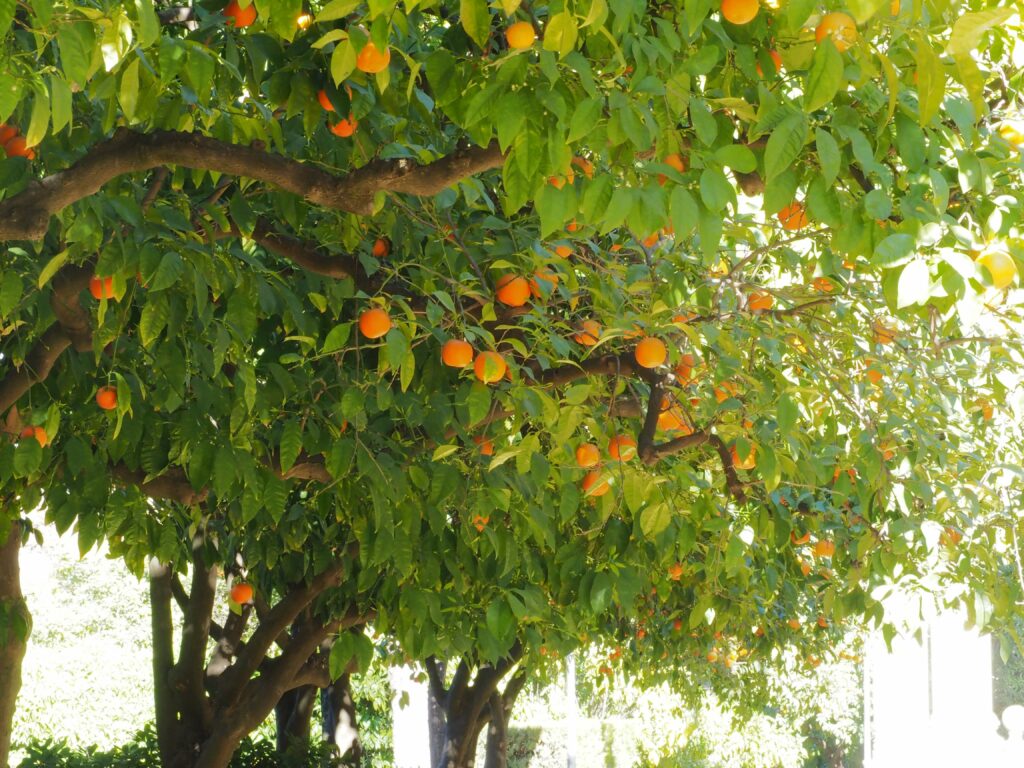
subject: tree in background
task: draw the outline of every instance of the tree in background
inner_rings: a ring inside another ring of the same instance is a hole
[[[448,701],[448,767],[469,766],[485,712],[499,713],[492,678],[597,639],[620,646],[615,661],[686,688],[702,681],[728,691],[741,653],[770,660],[787,645],[818,659],[844,622],[884,619],[872,588],[891,579],[954,584],[980,625],[1006,627],[1022,585],[993,575],[1010,564],[1011,520],[980,514],[1002,446],[990,436],[1016,386],[1021,132],[1004,118],[1018,107],[1009,50],[1019,18],[989,2],[928,2],[909,7],[859,0],[844,11],[797,2],[777,11],[749,2],[495,4],[335,1],[306,8],[293,0],[177,8],[138,4],[64,5],[0,6],[2,134],[0,238],[8,246],[0,288],[4,340],[0,406],[11,441],[0,447],[8,519],[45,501],[49,517],[88,548],[103,539],[136,570],[151,557],[158,725],[169,765],[218,766],[292,685],[323,674],[323,641],[370,616],[412,659],[449,658],[455,672],[433,686]],[[204,659],[218,571],[254,586],[254,605],[221,629],[230,647]],[[167,622],[177,574],[189,570],[185,631],[175,658]],[[348,640],[327,664],[329,677],[349,669]],[[260,625],[242,646],[240,628],[254,612]]]

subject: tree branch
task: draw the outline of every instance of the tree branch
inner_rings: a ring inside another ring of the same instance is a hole
[[[285,632],[302,610],[324,591],[340,583],[343,567],[343,563],[339,560],[315,577],[309,584],[296,587],[290,591],[269,611],[245,646],[239,653],[234,664],[223,673],[217,695],[218,705],[230,704],[234,702],[256,670],[279,635]],[[295,643],[293,637],[284,653],[290,653]]]
[[[182,715],[198,713],[204,721],[210,706],[205,694],[204,677],[206,653],[216,589],[217,577],[216,569],[206,566],[204,552],[205,540],[200,534],[192,541],[192,560],[193,574],[187,607],[185,611],[179,655],[172,677],[180,690],[183,700]]]
[[[147,480],[147,475],[143,470],[130,468],[122,462],[109,466],[111,477],[121,485],[134,485],[139,487],[140,491],[150,498],[175,501],[184,505],[194,505],[206,500],[208,489],[195,490],[187,479],[183,470],[177,467],[168,468],[164,474]]]
[[[259,147],[231,144],[196,133],[165,131],[142,133],[119,129],[113,137],[93,146],[86,155],[69,168],[39,180],[20,193],[0,203],[0,241],[20,239],[39,240],[46,234],[51,216],[70,205],[98,192],[106,183],[120,176],[170,164],[254,179],[303,197],[308,202],[325,208],[360,214],[371,213],[374,194],[383,191],[426,196],[435,194],[466,177],[500,166],[504,158],[495,142],[488,147],[460,149],[427,165],[419,165],[408,159],[376,160],[346,175],[335,175],[318,167],[266,151]]]
[[[173,576],[170,566],[153,558],[148,564],[150,596],[155,708],[159,746],[163,762],[169,765],[175,748],[176,712],[175,697],[170,685],[169,676],[174,664],[173,651],[173,623],[171,611],[171,599]]]
[[[428,677],[430,687],[435,700],[439,703],[443,703],[448,695],[448,691],[445,687],[441,676],[436,657],[431,656],[426,659],[425,666]]]

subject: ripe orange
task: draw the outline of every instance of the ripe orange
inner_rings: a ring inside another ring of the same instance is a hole
[[[881,345],[888,345],[893,343],[897,336],[897,330],[890,326],[880,318],[876,318],[873,323],[872,328],[874,340]]]
[[[877,386],[883,380],[884,376],[883,372],[875,368],[868,368],[865,374],[870,383]]]
[[[756,448],[751,444],[749,453],[745,458],[741,459],[735,446],[732,447],[730,451],[733,464],[736,469],[749,470],[753,469],[756,465]]]
[[[391,58],[390,49],[386,48],[381,52],[371,40],[358,53],[356,61],[356,66],[361,72],[372,74],[379,73],[388,67]]]
[[[257,16],[257,10],[252,2],[244,8],[241,7],[237,0],[231,0],[225,7],[222,12],[226,19],[226,25],[235,27],[240,29],[245,28],[253,24]]]
[[[26,426],[20,434],[20,438],[35,438],[41,447],[45,447],[48,442],[48,436],[44,428],[36,426]]]
[[[794,618],[788,620],[787,623],[788,626],[795,631],[795,630],[799,630],[801,626],[801,622],[798,619]]]
[[[670,408],[661,412],[658,417],[657,424],[658,429],[664,431],[677,431],[682,432],[687,435],[692,433],[692,429],[687,423],[680,412],[675,408]]]
[[[954,547],[962,540],[963,534],[955,528],[948,525],[940,535],[940,544],[947,547]]]
[[[722,0],[721,7],[722,16],[731,23],[737,25],[743,25],[748,23],[754,19],[757,15],[759,10],[759,5],[757,0]]]
[[[559,277],[557,273],[547,269],[543,269],[535,271],[533,277],[529,282],[530,291],[534,298],[538,299],[543,297],[545,293],[553,293],[559,284]]]
[[[598,465],[600,458],[600,453],[598,447],[591,443],[586,443],[577,447],[575,454],[577,465],[582,468],[590,468]]]
[[[22,157],[30,160],[35,159],[36,155],[34,150],[28,147],[25,138],[21,136],[15,136],[7,141],[3,146],[4,151],[7,157]]]
[[[523,306],[530,299],[530,286],[525,278],[510,273],[502,276],[496,284],[496,298],[502,303],[508,306],[516,307]]]
[[[611,486],[608,480],[602,479],[602,474],[600,469],[594,469],[587,473],[582,480],[581,486],[586,496],[595,497],[604,495],[610,491]]]
[[[16,127],[6,124],[0,124],[0,148],[13,138],[18,135],[18,130]]]
[[[808,226],[809,220],[806,213],[804,204],[799,202],[794,202],[786,206],[778,212],[777,216],[784,229],[788,231],[797,231]]]
[[[97,392],[95,398],[99,407],[104,410],[111,410],[117,407],[118,398],[116,388],[111,386],[103,386]]]
[[[240,605],[248,604],[253,600],[254,594],[254,589],[250,584],[244,583],[238,583],[233,586],[230,593],[231,600]]]
[[[818,557],[832,557],[835,552],[835,543],[826,539],[817,541],[814,547],[814,554]]]
[[[781,57],[776,50],[770,50],[769,55],[773,63],[774,67],[773,75],[777,75],[782,69],[782,62]],[[756,65],[756,71],[759,77],[765,77],[761,66],[758,62]]]
[[[809,542],[810,538],[810,533],[805,533],[801,536],[797,536],[796,532],[792,531],[790,535],[791,543],[795,546],[801,546]]]
[[[442,361],[446,366],[463,369],[473,363],[474,351],[471,345],[466,340],[451,339],[444,344],[442,348]]]
[[[307,29],[313,22],[313,18],[311,14],[307,13],[302,13],[297,17],[296,21],[296,25],[298,29],[303,30]]]
[[[765,291],[753,291],[748,296],[748,309],[753,312],[758,312],[770,310],[774,304],[774,299],[773,295]]]
[[[568,258],[572,253],[572,248],[566,245],[558,245],[553,249],[556,255],[562,258]]]
[[[589,160],[580,156],[575,156],[570,163],[580,169],[584,176],[589,179],[593,178],[594,171],[595,169],[593,163]]]
[[[685,172],[686,168],[685,160],[677,153],[666,155],[662,162],[680,173]],[[663,186],[668,181],[668,177],[664,174],[658,174],[658,183]]]
[[[318,100],[321,106],[325,111],[334,112],[335,108],[331,102],[325,89],[320,89],[318,92]]]
[[[493,441],[485,436],[478,435],[473,438],[474,442],[479,448],[480,455],[491,456],[494,454],[494,446]]]
[[[624,435],[616,435],[610,440],[608,448],[609,456],[613,459],[621,462],[628,461],[635,457],[637,453],[637,444],[635,440],[628,436]]]
[[[1007,288],[1013,283],[1018,271],[1015,261],[1008,253],[994,250],[985,253],[978,258],[976,263],[986,271],[994,287],[1001,290]]]
[[[819,276],[813,279],[812,284],[812,288],[817,291],[823,293],[830,293],[834,290],[834,286],[828,278]]]
[[[106,277],[92,276],[89,282],[89,289],[92,296],[97,300],[104,299],[111,299],[114,297],[112,277]]]
[[[816,41],[820,44],[826,37],[830,38],[839,52],[844,52],[857,42],[858,34],[855,20],[848,14],[841,12],[833,12],[827,14],[823,17],[816,30]]]
[[[361,333],[368,339],[377,339],[387,334],[392,326],[391,319],[387,311],[379,307],[375,307],[364,311],[359,318],[359,328]]]
[[[667,350],[665,345],[660,339],[653,337],[644,337],[637,345],[634,352],[635,359],[639,365],[645,368],[655,368],[663,364],[667,358]]]
[[[391,242],[386,238],[381,237],[376,239],[371,250],[372,255],[377,258],[385,258],[390,254],[391,248]]]
[[[694,355],[688,353],[681,356],[679,364],[675,367],[674,372],[677,379],[677,383],[681,386],[686,386],[691,382],[693,370],[697,363],[696,358]]]
[[[827,619],[823,616],[819,616],[817,619],[817,624],[820,628],[824,629],[828,627],[828,623]]]
[[[996,132],[1019,151],[1024,145],[1024,122],[1016,121],[1007,121],[1000,124]],[[1,137],[0,139],[0,144],[4,143]]]
[[[602,331],[601,325],[595,320],[588,319],[581,322],[579,326],[579,331],[572,336],[573,340],[584,346],[593,346],[597,344]]]
[[[505,376],[507,369],[507,364],[504,359],[499,353],[492,351],[483,351],[478,354],[474,362],[474,371],[477,379],[486,384],[488,384],[500,381]]]
[[[350,115],[348,119],[343,119],[331,126],[330,130],[335,135],[342,138],[347,138],[352,136],[358,128],[358,122]]]
[[[679,581],[684,572],[684,565],[678,561],[670,565],[667,572],[670,580]]]
[[[734,382],[726,380],[721,382],[714,390],[714,394],[718,403],[722,403],[723,402],[731,397],[737,397],[739,392],[739,385]]]
[[[642,245],[646,248],[651,248],[658,243],[660,237],[660,233],[656,232],[651,234],[645,238],[641,241]]]
[[[529,48],[533,45],[536,39],[535,31],[531,23],[525,21],[522,21],[511,24],[505,31],[505,36],[510,48],[516,50],[521,50]]]
[[[482,532],[486,526],[489,521],[489,516],[482,516],[478,514],[474,516],[472,523],[478,532]]]
[[[672,626],[674,631],[678,632],[682,630],[683,623],[681,619],[675,619]]]

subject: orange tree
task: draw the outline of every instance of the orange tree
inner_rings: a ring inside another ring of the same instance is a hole
[[[26,525],[9,525],[43,501],[59,527],[75,525],[84,548],[106,538],[136,569],[151,555],[159,723],[169,765],[223,765],[240,737],[282,692],[323,676],[320,645],[342,627],[372,617],[414,657],[464,657],[465,673],[433,686],[450,699],[448,765],[467,765],[499,676],[514,661],[600,637],[660,644],[636,661],[729,657],[729,648],[820,642],[800,628],[882,616],[871,589],[886,580],[955,584],[981,624],[1001,625],[1021,590],[1004,572],[1016,530],[977,502],[1005,445],[986,436],[1016,386],[1021,132],[1012,46],[1020,17],[990,1],[818,4],[574,2],[269,2],[171,6],[2,1],[0,23],[5,66],[0,78],[0,239],[6,246],[0,289],[3,340],[0,406],[10,438],[0,449],[5,514],[0,721],[12,709],[28,621],[13,565]],[[235,612],[231,632],[210,622],[219,571],[256,581],[256,610]],[[188,610],[177,659],[171,649],[168,605],[176,590]],[[204,656],[210,633],[228,639],[212,662]],[[174,579],[189,563],[193,578],[187,596]],[[6,759],[7,723],[1,724],[0,763]],[[260,626],[240,643],[250,613]]]

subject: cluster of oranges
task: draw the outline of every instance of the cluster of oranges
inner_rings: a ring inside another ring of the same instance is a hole
[[[605,476],[600,466],[601,456],[598,446],[592,443],[584,443],[577,447],[575,454],[577,465],[581,468],[589,470],[582,480],[581,486],[585,494],[590,497],[603,496],[611,490],[612,480]],[[628,462],[637,456],[637,444],[634,439],[626,435],[615,435],[610,439],[607,449],[608,456],[615,462]]]
[[[858,32],[855,20],[848,14],[841,12],[829,12],[822,17],[815,30],[816,42],[820,44],[826,38],[830,39],[840,53],[847,50],[858,40]],[[734,25],[741,26],[752,22],[758,15],[760,8],[759,0],[721,0],[720,9],[723,18]],[[895,6],[898,13],[898,2]]]
[[[35,159],[36,154],[33,148],[27,146],[25,138],[20,135],[17,127],[6,124],[0,124],[0,146],[6,158],[21,157],[30,160]]]

